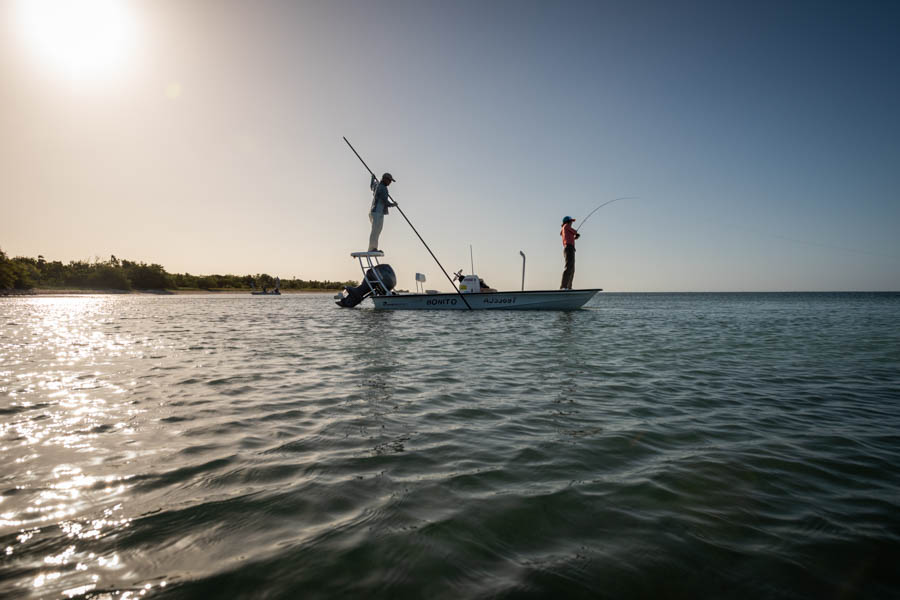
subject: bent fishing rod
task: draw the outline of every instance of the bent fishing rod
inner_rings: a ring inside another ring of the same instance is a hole
[[[573,228],[576,232],[583,227],[587,220],[598,210],[603,207],[619,200],[630,199],[638,199],[638,197],[630,196],[632,197],[621,197],[605,202],[598,206],[587,215],[582,221],[581,225],[577,228]]]
[[[455,283],[441,264],[422,237],[396,202],[388,191],[388,198],[390,199],[423,244],[449,281],[468,309],[473,310],[467,300],[457,287]],[[369,167],[345,136],[341,136],[356,156],[373,177],[377,178],[374,173]]]

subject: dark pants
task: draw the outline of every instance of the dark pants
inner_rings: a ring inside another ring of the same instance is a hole
[[[560,289],[571,289],[573,284],[575,265],[575,246],[564,246],[565,269],[563,273]]]

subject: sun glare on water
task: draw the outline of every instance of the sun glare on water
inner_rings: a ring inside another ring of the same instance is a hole
[[[18,31],[26,45],[43,66],[59,74],[77,80],[108,77],[122,70],[135,47],[137,39],[137,29],[130,3],[124,0],[18,0],[16,7]]]

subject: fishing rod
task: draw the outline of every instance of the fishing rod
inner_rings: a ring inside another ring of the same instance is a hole
[[[596,211],[605,206],[619,200],[628,199],[638,199],[638,197],[632,197],[620,197],[606,202],[598,206],[587,215],[582,221],[581,225],[577,228],[573,228],[576,232],[583,227],[585,223]]]
[[[450,282],[456,292],[460,297],[468,309],[472,309],[465,297],[460,291],[452,279],[433,253],[430,248],[416,229],[396,202],[388,191],[388,197],[395,205],[395,206],[404,218],[425,247]],[[360,161],[370,173],[375,178],[374,172],[369,167],[345,136],[342,138]]]

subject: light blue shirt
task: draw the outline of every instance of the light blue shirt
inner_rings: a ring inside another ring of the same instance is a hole
[[[373,198],[370,212],[376,214],[380,213],[384,214],[388,214],[388,208],[391,204],[389,200],[388,191],[387,187],[377,180],[373,174],[370,184],[370,188],[373,192]]]

